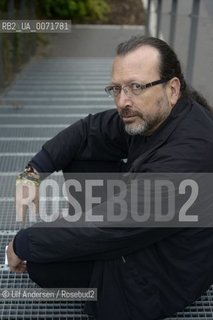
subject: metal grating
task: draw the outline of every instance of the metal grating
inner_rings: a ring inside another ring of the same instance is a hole
[[[46,201],[42,203],[42,199],[40,202],[40,216],[32,214],[31,213],[27,211],[26,221],[25,223],[25,227],[28,227],[37,222],[42,221],[41,218],[45,219],[50,222],[51,220],[56,218],[60,216],[60,211],[61,213],[63,209],[68,209],[68,204],[66,200],[62,200],[56,203],[57,199],[55,202],[54,200]],[[9,201],[1,201],[0,204],[1,208],[0,209],[0,219],[1,231],[14,230],[14,231],[18,230],[22,227],[21,223],[17,221],[16,213],[14,203],[14,198],[12,201],[12,199]]]
[[[35,107],[35,106],[28,105],[24,107],[26,108],[17,108],[10,106],[11,107],[6,107],[0,108],[0,117],[8,117],[15,116],[22,117],[22,115],[26,116],[25,115],[30,113],[32,115],[36,115],[40,112],[46,116],[49,114],[60,114],[61,116],[72,113],[82,113],[84,114],[90,112],[88,113],[93,113],[100,112],[106,110],[105,106],[99,107],[101,106],[88,106],[84,105],[74,106],[71,108],[70,106],[64,107],[57,105],[53,107],[54,106],[47,106],[39,105]],[[40,109],[44,109],[45,107],[45,112]],[[114,108],[113,105],[110,107]]]
[[[28,301],[24,302],[14,302],[11,306],[11,302],[4,303],[3,306],[0,301],[0,319],[8,320],[8,319],[12,320],[25,319],[55,319],[62,320],[60,319],[67,320],[84,320],[89,318],[83,313],[83,304],[75,302],[74,303],[64,302],[43,302],[45,301],[39,302],[35,301],[35,302]]]
[[[79,59],[77,66],[81,65],[79,74],[74,63],[69,59],[61,64],[59,60],[55,61],[43,60],[28,66],[28,70],[23,72],[1,99],[2,107],[0,111],[0,229],[0,288],[32,288],[37,286],[29,279],[27,273],[22,275],[11,273],[4,266],[4,249],[22,225],[16,222],[14,201],[15,185],[15,177],[18,172],[22,171],[29,159],[40,149],[44,142],[72,123],[89,113],[101,111],[112,106],[112,102],[106,98],[103,90],[106,78],[103,70],[90,76],[89,71],[85,76],[84,66],[88,65],[88,60],[83,66]],[[51,302],[41,301],[0,301],[0,319],[88,319],[87,315],[83,315],[83,303],[78,302],[58,301]],[[47,203],[46,212],[50,212],[55,203]],[[59,209],[67,207],[67,203],[61,200]],[[66,74],[69,69],[74,72],[71,77]],[[31,225],[28,220],[26,226]]]
[[[0,152],[3,153],[26,152],[24,151],[35,153],[39,151],[44,143],[45,143],[45,140],[43,139],[39,141],[27,140],[29,141],[14,141],[12,138],[11,141],[5,140],[0,141]]]
[[[52,137],[55,135],[64,128],[67,126],[65,124],[65,126],[60,128],[58,127],[51,127],[47,128],[43,127],[41,128],[37,127],[37,128],[32,127],[22,128],[21,127],[15,128],[7,127],[1,128],[0,126],[0,138],[11,137]]]
[[[0,245],[1,243],[0,250],[0,265],[2,266],[4,265],[5,255],[5,248],[9,241],[11,241],[16,233],[16,231],[12,232],[11,230],[3,232],[1,230],[0,235]],[[7,281],[4,279],[7,277],[9,277],[9,273],[8,272],[4,274],[4,278],[2,274],[0,285],[0,288],[2,288],[6,287]]]
[[[29,279],[27,273],[22,275],[11,273],[4,265],[4,249],[6,245],[21,226],[15,221],[15,211],[13,198],[15,190],[14,186],[15,175],[23,169],[29,159],[40,149],[44,142],[75,121],[85,114],[101,111],[113,107],[113,102],[104,95],[104,86],[109,82],[111,59],[101,59],[53,58],[33,61],[20,75],[1,99],[0,118],[0,288],[31,288],[38,287]],[[0,319],[29,319],[48,319],[85,320],[89,318],[83,314],[83,303],[63,301],[48,302],[42,301],[17,301],[0,301]],[[201,319],[206,320],[213,319],[213,286],[198,301],[173,317],[167,318],[167,320],[181,319],[186,320]],[[50,205],[47,210],[52,210]],[[60,205],[64,205],[63,201]]]
[[[0,213],[0,220],[1,230],[17,230],[21,227],[20,224],[16,223],[16,219],[14,202],[8,202],[4,201],[3,203],[1,200],[0,205],[1,206]],[[2,239],[1,240],[1,245],[2,247],[3,240],[5,240],[4,238]],[[6,246],[6,242],[5,244],[4,248]],[[0,252],[3,249],[1,248]],[[0,237],[1,238],[1,235]]]
[[[174,317],[171,317],[164,320],[182,319],[185,320],[197,319],[201,319],[206,320],[213,319],[213,287],[211,286],[209,290],[198,300],[188,307],[182,312],[178,312]]]
[[[15,193],[15,178],[16,174],[15,172],[13,173],[7,173],[9,174],[0,173],[0,199],[2,202],[2,198],[11,197],[13,197]],[[1,227],[3,226],[1,225],[0,225]]]
[[[8,155],[1,155],[0,153],[0,172],[9,172],[13,171],[17,172],[21,172],[26,165],[32,157],[34,153],[28,155],[28,152],[27,155],[23,155],[25,154],[19,156],[14,154]]]
[[[36,120],[38,125],[50,125],[54,128],[54,125],[58,125],[59,123],[65,126],[66,127],[73,123],[77,120],[87,115],[82,113],[81,115],[78,111],[78,113],[73,115],[69,114],[65,114],[62,118],[60,114],[54,114],[46,116],[47,115],[40,113],[41,114],[29,116],[31,115],[29,115],[21,117],[13,116],[15,117],[0,117],[0,129],[3,124],[5,128],[5,121],[6,119],[8,125],[15,125],[15,126],[19,125],[24,127],[27,123],[28,126],[32,125],[32,127],[35,123]]]
[[[32,98],[23,96],[19,98],[18,102],[16,98],[14,97],[5,97],[3,100],[3,104],[12,104],[16,105],[18,103],[18,106],[31,105],[37,105],[42,103],[45,106],[50,104],[55,105],[60,105],[70,106],[73,102],[77,105],[88,104],[88,106],[92,106],[91,107],[95,105],[104,106],[107,108],[112,104],[109,98],[105,97],[102,98],[98,97],[94,98],[90,97],[76,97],[78,96],[72,97],[63,98],[55,97],[50,97],[46,98],[38,97]]]

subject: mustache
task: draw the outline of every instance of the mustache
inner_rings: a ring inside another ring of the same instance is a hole
[[[123,108],[125,109],[121,109],[119,112],[119,116],[122,118],[123,117],[130,117],[137,116],[141,117],[142,115],[142,114],[138,112],[128,108]]]

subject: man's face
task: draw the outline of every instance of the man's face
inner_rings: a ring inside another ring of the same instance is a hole
[[[171,111],[172,107],[166,87],[166,84],[161,84],[144,89],[139,95],[132,95],[126,94],[123,89],[114,100],[119,114],[125,125],[126,131],[130,134],[141,134],[148,135],[152,134],[167,117]],[[157,50],[150,46],[143,46],[124,56],[117,56],[114,61],[112,72],[112,85],[125,86],[135,82],[143,85],[160,79],[158,67],[159,63],[159,55]]]

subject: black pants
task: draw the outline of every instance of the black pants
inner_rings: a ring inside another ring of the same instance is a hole
[[[88,289],[90,281],[94,263],[94,261],[68,262],[63,261],[54,263],[34,263],[28,261],[27,266],[29,277],[36,283],[40,286],[44,288],[69,288],[73,287],[78,288],[84,287]],[[67,168],[63,172],[66,179],[71,172],[85,173],[90,172],[121,172],[126,171],[126,165],[122,162],[100,162],[92,161],[88,162],[82,161],[72,162],[71,166]]]

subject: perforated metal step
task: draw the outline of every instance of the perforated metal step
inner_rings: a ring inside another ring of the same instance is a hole
[[[6,107],[5,105],[2,109],[0,106],[0,117],[9,117],[14,116],[19,117],[21,118],[23,114],[24,116],[30,113],[31,115],[35,115],[36,116],[41,112],[47,117],[49,114],[52,115],[58,114],[59,115],[66,117],[66,115],[72,113],[72,114],[81,113],[83,114],[88,113],[95,113],[100,112],[106,110],[105,106],[99,107],[101,106],[88,106],[86,105],[72,106],[63,107],[59,105],[52,106],[52,105],[48,106],[44,106],[41,104],[42,105],[34,106],[30,105],[26,105],[25,108],[16,108],[12,106]],[[110,108],[114,108],[113,104]]]
[[[34,153],[38,152],[38,150],[40,150],[42,146],[45,142],[45,139],[36,140],[34,141],[33,139],[25,141],[17,140],[14,141],[13,139],[9,140],[2,140],[1,143],[1,153],[8,153],[21,152],[25,152],[27,149],[27,152]]]
[[[22,302],[12,302],[12,303],[8,301],[2,305],[0,301],[0,320],[19,320],[28,319],[26,320],[32,319],[36,320],[40,319],[47,320],[45,319],[66,320],[87,320],[89,319],[87,315],[83,314],[83,309],[81,303],[59,302],[43,302],[45,301],[39,302],[35,301],[35,302],[30,301]]]
[[[26,153],[26,155],[21,153],[20,155],[10,154],[6,154],[6,156],[3,152],[3,154],[0,154],[0,172],[9,172],[13,171],[17,172],[21,172],[26,165],[32,157],[35,154],[33,153]]]
[[[41,127],[39,124],[35,127],[29,125],[26,127],[18,126],[14,127],[7,125],[9,126],[0,127],[0,137],[2,142],[4,137],[5,138],[12,137],[10,138],[16,137],[14,138],[21,137],[52,137],[55,135],[64,128],[68,126],[64,125],[58,126],[52,127],[54,126],[44,127],[46,126]]]
[[[21,223],[16,222],[16,215],[14,203],[15,183],[15,176],[22,170],[30,158],[39,150],[46,140],[54,136],[60,131],[87,114],[104,110],[112,106],[112,101],[108,100],[104,94],[104,86],[107,80],[104,67],[102,71],[89,74],[89,70],[96,68],[96,64],[89,60],[81,61],[50,59],[31,64],[19,77],[1,99],[2,106],[0,110],[0,227],[0,288],[31,288],[38,287],[29,279],[27,274],[21,275],[9,272],[4,266],[5,247],[21,227]],[[83,315],[83,303],[70,301],[18,301],[0,300],[0,319],[88,319],[87,315]],[[46,209],[51,213],[53,203],[47,203]],[[65,208],[67,204],[61,200],[59,208]],[[33,223],[27,220],[25,227]],[[83,68],[89,65],[88,73]],[[72,75],[67,74],[72,71]]]

